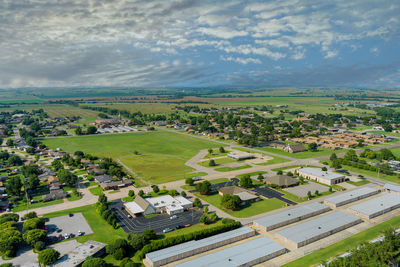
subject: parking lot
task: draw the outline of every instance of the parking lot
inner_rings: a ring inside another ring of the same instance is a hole
[[[66,234],[72,234],[77,236],[79,230],[83,235],[92,234],[93,232],[91,228],[82,214],[83,213],[76,213],[71,216],[67,215],[51,218],[46,222],[45,226],[48,230],[48,237],[57,237],[61,235],[63,236]]]
[[[323,186],[323,185],[312,182],[307,183],[309,184],[288,188],[282,189],[284,190],[300,197],[307,197],[309,190],[313,195],[317,189],[320,193],[325,192],[329,190],[329,187],[327,186]]]
[[[174,219],[170,219],[170,215],[164,214],[155,216],[151,218],[146,218],[145,216],[135,217],[130,217],[129,213],[124,209],[122,201],[116,201],[109,206],[117,216],[118,222],[125,232],[129,233],[132,232],[141,233],[147,229],[152,229],[158,233],[162,233],[164,229],[169,228],[176,229],[177,226],[184,226],[188,224],[192,225],[199,223],[200,218],[202,215],[202,211],[192,209],[176,215],[178,217]]]
[[[291,205],[296,205],[297,203],[282,197],[284,194],[280,192],[274,190],[268,187],[257,187],[253,190],[258,194],[267,198],[276,198],[287,203]]]

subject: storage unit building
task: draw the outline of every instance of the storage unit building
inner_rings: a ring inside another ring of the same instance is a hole
[[[235,242],[255,235],[255,231],[248,227],[242,227],[237,229],[206,238],[198,240],[194,240],[170,247],[149,253],[147,253],[145,258],[143,262],[147,266],[155,267],[167,264],[174,261],[180,260],[184,258],[188,257]]]
[[[209,267],[213,266],[224,267],[251,266],[261,263],[283,254],[288,250],[275,242],[265,237],[261,237],[219,251],[176,265],[178,267]]]
[[[400,194],[394,193],[389,193],[363,202],[349,207],[348,211],[364,219],[370,219],[391,211],[400,207]]]
[[[321,169],[315,168],[305,167],[307,168],[301,168],[297,170],[299,176],[325,184],[330,185],[340,183],[345,181],[345,177],[344,175],[328,171],[322,171]]]
[[[271,215],[266,216],[256,220],[252,224],[258,229],[266,231],[270,231],[277,228],[299,221],[321,214],[330,210],[330,208],[322,204],[316,202],[312,203],[302,206],[298,206],[294,208],[287,210]]]
[[[361,222],[361,219],[353,215],[340,211],[335,211],[337,212],[330,213],[314,219],[285,229],[277,232],[277,236],[281,238],[285,242],[297,248],[301,247],[326,237],[350,227]]]
[[[358,200],[366,198],[376,194],[380,193],[380,190],[375,188],[369,187],[364,187],[358,189],[328,198],[324,200],[324,203],[332,208],[334,208],[345,205],[352,202],[358,201]]]

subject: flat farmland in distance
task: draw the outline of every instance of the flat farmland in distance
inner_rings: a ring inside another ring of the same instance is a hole
[[[142,177],[149,182],[157,184],[177,180],[184,179],[187,174],[197,171],[185,165],[185,162],[197,154],[202,149],[219,147],[220,144],[205,140],[189,136],[168,132],[155,131],[155,132],[132,133],[122,134],[98,135],[57,138],[50,138],[41,140],[50,148],[61,148],[65,151],[70,152],[74,152],[78,150],[95,155],[105,157],[110,157],[116,160],[120,159],[125,164],[134,172]],[[135,155],[133,151],[138,151],[139,155]]]
[[[3,111],[12,111],[17,109],[20,110],[26,110],[28,111],[40,109],[42,108],[49,116],[53,118],[58,117],[64,117],[79,116],[83,118],[88,117],[97,117],[98,112],[90,110],[84,109],[70,105],[64,104],[23,104],[19,105],[14,105],[10,107],[0,108],[0,112]]]
[[[93,104],[81,104],[85,106],[98,107],[104,107],[113,109],[124,110],[128,111],[132,113],[136,112],[147,113],[156,113],[171,112],[176,104],[158,103],[97,103]]]

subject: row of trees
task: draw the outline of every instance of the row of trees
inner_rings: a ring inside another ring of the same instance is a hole
[[[117,222],[115,214],[110,210],[108,208],[107,197],[103,194],[101,194],[98,199],[98,201],[95,205],[96,210],[98,214],[100,214],[101,217],[107,221],[107,223],[114,227],[114,229],[117,229],[119,226]]]

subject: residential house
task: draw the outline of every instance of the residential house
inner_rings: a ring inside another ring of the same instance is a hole
[[[286,152],[293,153],[303,152],[307,150],[306,149],[302,144],[287,144],[284,148],[283,150]]]
[[[244,188],[237,186],[226,186],[228,187],[223,187],[218,189],[219,194],[222,196],[226,194],[233,195],[237,195],[240,199],[242,203],[241,202],[242,205],[253,202],[259,199],[259,197],[253,192]]]

